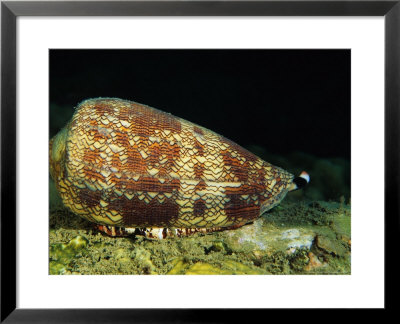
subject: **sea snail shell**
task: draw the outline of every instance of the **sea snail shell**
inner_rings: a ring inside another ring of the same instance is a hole
[[[192,230],[237,227],[252,221],[259,217],[262,213],[278,204],[288,192],[309,181],[308,175],[304,173],[293,182],[294,176],[281,168],[273,166],[231,141],[207,129],[172,115],[138,103],[114,98],[87,99],[79,104],[71,120],[50,142],[50,171],[64,204],[77,215],[97,224],[129,228],[175,228]]]

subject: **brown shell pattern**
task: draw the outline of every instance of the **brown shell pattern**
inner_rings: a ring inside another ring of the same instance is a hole
[[[66,127],[50,141],[50,171],[65,205],[78,215],[98,224],[122,227],[157,227],[194,229],[239,226],[252,221],[281,201],[286,194],[293,180],[293,175],[264,161],[233,142],[207,129],[153,108],[135,102],[112,98],[88,99],[79,104],[71,120]]]

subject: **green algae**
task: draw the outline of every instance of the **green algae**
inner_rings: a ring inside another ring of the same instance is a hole
[[[65,274],[68,270],[72,270],[72,263],[74,259],[83,256],[88,244],[88,240],[84,237],[79,235],[71,239],[67,244],[61,243],[50,244],[50,249],[49,255],[50,259],[49,268],[49,273],[53,275],[56,274]]]
[[[248,266],[238,262],[228,260],[223,263],[223,267],[214,266],[208,263],[200,262],[191,265],[182,259],[178,259],[171,270],[166,274],[173,275],[181,274],[190,275],[237,275],[246,274],[250,275],[263,274],[267,274],[266,271],[259,268]]]

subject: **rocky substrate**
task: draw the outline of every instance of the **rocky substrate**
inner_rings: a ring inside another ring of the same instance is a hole
[[[351,216],[350,207],[342,198],[342,202],[311,201],[307,202],[284,201],[279,206],[268,212],[253,223],[237,229],[203,235],[199,234],[182,238],[172,238],[159,241],[149,240],[140,236],[112,238],[100,233],[88,222],[73,214],[57,203],[53,203],[50,210],[50,223],[49,272],[54,275],[83,274],[220,274],[350,274],[351,238]]]

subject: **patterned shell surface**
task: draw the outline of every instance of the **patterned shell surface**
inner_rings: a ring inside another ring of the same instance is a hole
[[[245,224],[257,218],[260,214],[276,205],[284,198],[293,179],[293,175],[264,161],[233,142],[205,128],[150,107],[135,102],[112,98],[88,99],[79,104],[69,124],[50,141],[50,171],[65,205],[75,213],[95,223],[125,227],[161,227],[194,228],[226,227]]]

